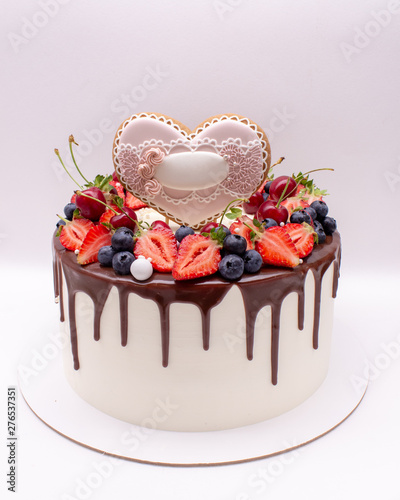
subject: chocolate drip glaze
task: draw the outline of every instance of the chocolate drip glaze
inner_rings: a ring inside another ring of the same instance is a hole
[[[271,379],[273,384],[277,384],[279,347],[280,315],[282,303],[286,296],[293,292],[298,294],[298,330],[304,329],[304,287],[308,270],[313,273],[315,284],[314,317],[312,345],[314,349],[318,349],[318,339],[322,278],[329,267],[334,261],[334,274],[332,296],[336,296],[340,264],[340,235],[336,233],[331,237],[327,237],[326,243],[315,248],[310,256],[304,259],[303,263],[294,269],[265,267],[259,273],[252,275],[244,275],[240,281],[232,283],[223,280],[216,275],[200,279],[176,282],[170,274],[155,273],[147,282],[137,282],[130,276],[117,276],[112,269],[101,267],[97,262],[83,267],[77,264],[75,254],[64,249],[56,237],[54,240],[54,277],[55,295],[62,294],[62,271],[64,271],[68,293],[69,315],[72,351],[75,369],[79,369],[79,364],[75,306],[75,297],[77,292],[84,292],[92,299],[94,306],[94,340],[100,339],[100,322],[103,309],[112,287],[116,287],[119,293],[121,345],[126,346],[128,342],[128,305],[130,293],[138,294],[141,298],[153,300],[159,308],[161,331],[161,363],[166,368],[169,362],[170,318],[170,306],[174,303],[189,303],[198,306],[202,320],[202,343],[205,350],[210,348],[210,317],[212,308],[219,304],[232,287],[236,285],[242,294],[246,318],[246,348],[248,360],[253,359],[254,339],[254,329],[257,315],[264,306],[271,306]],[[64,321],[63,300],[60,296],[61,320]]]

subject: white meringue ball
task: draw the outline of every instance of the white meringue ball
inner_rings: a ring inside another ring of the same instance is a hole
[[[132,262],[130,269],[132,276],[139,281],[144,281],[148,279],[152,276],[153,272],[153,268],[151,262],[143,256],[139,256],[137,259]]]

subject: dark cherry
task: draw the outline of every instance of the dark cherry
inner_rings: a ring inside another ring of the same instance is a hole
[[[114,216],[110,219],[110,223],[114,228],[125,227],[130,229],[135,232],[138,228],[137,223],[136,225],[137,216],[134,210],[128,207],[123,207],[124,213],[119,214]],[[126,215],[128,213],[129,217]]]
[[[77,195],[76,198],[75,203],[80,212],[83,217],[93,221],[97,221],[100,217],[106,210],[106,206],[98,202],[97,199],[105,204],[106,200],[103,193],[98,187],[92,187],[82,191],[83,195]],[[94,201],[92,198],[96,199]]]
[[[220,224],[217,222],[210,222],[208,223],[199,230],[200,234],[204,232],[206,233],[210,233],[211,229],[215,229],[219,227]],[[222,226],[225,230],[228,229],[225,225],[222,225]]]
[[[265,219],[271,219],[276,220],[277,224],[286,223],[288,219],[289,215],[288,210],[283,205],[276,207],[274,203],[270,201],[266,201],[260,206],[256,216],[256,217],[261,223]]]
[[[170,229],[170,227],[165,221],[159,220],[157,220],[152,223],[151,227],[154,229],[162,227],[165,228]]]
[[[248,202],[243,203],[243,208],[246,213],[251,215],[256,213],[260,205],[264,202],[264,198],[262,193],[257,191],[250,197]]]
[[[292,177],[286,176],[280,176],[272,181],[270,186],[269,193],[270,198],[276,201],[280,199],[285,199],[296,194],[296,190],[297,186],[296,181]]]

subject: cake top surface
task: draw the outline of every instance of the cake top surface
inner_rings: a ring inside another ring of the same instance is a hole
[[[60,243],[82,269],[93,270],[106,276],[111,272],[118,278],[127,277],[137,283],[166,283],[196,280],[203,282],[256,282],[258,277],[267,274],[279,276],[284,270],[307,269],[305,258],[312,262],[313,255],[320,255],[336,230],[336,221],[329,215],[325,198],[326,192],[317,188],[309,172],[289,175],[275,175],[275,169],[281,169],[282,157],[271,167],[271,152],[267,137],[259,126],[247,118],[234,114],[217,115],[206,120],[192,131],[175,119],[155,113],[139,113],[124,121],[118,129],[113,144],[114,174],[98,175],[92,183],[85,178],[75,161],[73,135],[69,139],[70,153],[78,175],[71,176],[78,187],[64,208],[65,217],[60,217],[57,234]],[[152,278],[153,272],[164,276]],[[59,152],[55,151],[65,169]]]

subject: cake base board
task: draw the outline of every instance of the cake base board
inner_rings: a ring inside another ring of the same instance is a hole
[[[363,372],[365,356],[357,339],[348,332],[334,332],[330,368],[326,379],[317,392],[302,404],[289,412],[264,422],[230,430],[206,432],[174,432],[145,428],[118,420],[99,411],[81,399],[68,384],[63,372],[61,354],[54,359],[39,376],[30,381],[19,380],[21,393],[34,414],[53,430],[76,443],[108,455],[148,464],[178,466],[204,466],[233,464],[265,458],[294,450],[323,436],[334,429],[350,416],[363,399],[368,383]],[[30,360],[28,355],[22,361],[26,367]]]

